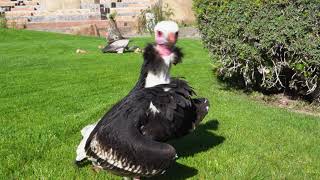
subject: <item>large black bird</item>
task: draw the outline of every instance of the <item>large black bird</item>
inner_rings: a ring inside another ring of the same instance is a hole
[[[135,86],[130,93],[111,108],[101,119],[97,124],[87,126],[81,131],[83,139],[78,147],[76,162],[79,163],[86,159],[90,160],[96,168],[107,170],[119,175],[127,177],[150,177],[164,172],[177,157],[174,147],[164,142],[168,140],[186,135],[195,128],[208,112],[209,104],[208,100],[204,98],[192,99],[194,92],[192,88],[184,80],[170,77],[170,68],[172,64],[180,63],[183,56],[179,48],[174,46],[178,37],[178,28],[177,24],[171,21],[162,21],[155,27],[156,41],[156,45],[149,45],[145,48],[144,59],[139,79]]]

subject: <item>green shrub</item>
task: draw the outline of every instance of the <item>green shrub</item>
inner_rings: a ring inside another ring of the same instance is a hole
[[[167,3],[163,3],[162,0],[158,1],[150,7],[144,10],[142,10],[138,18],[138,29],[140,33],[146,32],[153,33],[153,29],[156,24],[161,21],[168,20],[172,19],[171,18],[174,14],[173,10],[171,9]],[[154,22],[148,25],[147,19],[146,18],[146,14],[148,13],[152,13],[154,16]]]
[[[5,28],[8,26],[6,24],[7,22],[4,15],[2,14],[0,14],[0,28]]]
[[[251,90],[259,90],[266,93],[275,93],[284,92],[296,96],[301,96],[311,101],[320,101],[320,0],[274,0],[270,1],[256,0],[240,0],[236,1],[230,0],[194,0],[194,6],[197,16],[198,24],[204,44],[208,48],[212,55],[218,76],[221,79],[234,85]]]

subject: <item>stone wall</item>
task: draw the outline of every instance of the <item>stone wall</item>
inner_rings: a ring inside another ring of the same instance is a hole
[[[143,9],[146,9],[158,0],[76,0],[0,0],[0,7],[8,5],[10,9],[5,13],[8,27],[17,28],[24,28],[36,30],[51,31],[69,33],[89,35],[104,35],[108,25],[107,15],[114,12],[117,14],[116,18],[118,26],[125,36],[133,35],[137,33],[138,26],[137,19]],[[192,4],[192,0],[163,0],[165,4],[167,2],[175,12],[175,20],[188,23],[194,20],[191,8]]]
[[[169,6],[169,7],[173,9],[174,13],[174,17],[172,18],[176,21],[181,22],[188,24],[193,24],[195,21],[195,17],[192,8],[192,0],[163,0],[163,3],[167,3]]]
[[[67,9],[80,9],[81,1],[82,0],[40,0],[40,6],[41,10],[53,11]]]

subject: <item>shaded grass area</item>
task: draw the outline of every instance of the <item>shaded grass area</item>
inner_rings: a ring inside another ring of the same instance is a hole
[[[105,42],[98,38],[72,36],[49,33],[0,29],[0,145],[0,179],[22,178],[35,179],[41,178],[48,179],[120,179],[106,172],[94,173],[89,165],[79,169],[74,166],[75,150],[81,138],[80,131],[82,127],[99,119],[112,105],[125,96],[137,80],[140,66],[142,61],[141,54],[128,53],[120,55],[116,54],[101,54],[97,47]],[[203,49],[200,41],[184,39],[178,43],[185,53],[184,63],[173,68],[173,76],[184,76],[196,90],[199,96],[208,97],[211,102],[211,110],[201,126],[193,133],[177,141],[170,142],[177,148],[180,157],[175,165],[166,174],[154,179],[253,179],[285,178],[294,179],[319,179],[320,159],[320,118],[291,112],[281,109],[268,106],[252,100],[243,94],[225,90],[216,80],[213,76],[207,51]],[[133,44],[142,47],[152,39],[141,38],[133,40]],[[75,54],[77,48],[88,50],[88,54]]]

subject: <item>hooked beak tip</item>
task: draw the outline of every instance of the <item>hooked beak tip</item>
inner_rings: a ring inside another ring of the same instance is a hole
[[[167,40],[168,41],[170,45],[174,45],[177,41],[177,38],[175,33],[169,33]]]

